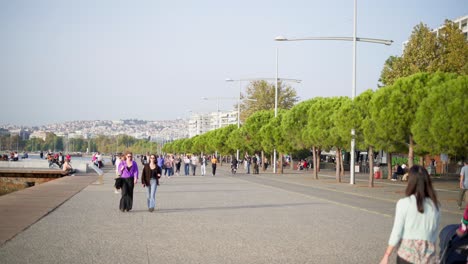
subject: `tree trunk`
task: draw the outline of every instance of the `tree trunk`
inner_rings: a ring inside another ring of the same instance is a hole
[[[339,184],[341,182],[340,171],[341,167],[340,154],[339,156],[340,150],[341,149],[337,148],[336,163],[336,180]]]
[[[320,172],[320,161],[321,149],[319,148],[317,148],[317,172]],[[317,180],[318,178],[318,173],[317,175]]]
[[[344,160],[342,151],[341,149],[339,153],[340,161],[341,170],[340,175],[342,177],[344,177],[345,173],[344,168]]]
[[[264,166],[264,162],[265,162],[264,156],[264,152],[262,149],[261,154],[261,163],[260,161],[261,167],[260,166],[259,171],[262,170],[260,171],[265,171],[263,170]]]
[[[391,153],[387,153],[387,170],[388,172],[387,179],[391,179],[392,177],[392,155]]]
[[[414,144],[413,137],[414,136],[410,135],[409,140],[409,145],[408,162],[408,166],[410,169],[413,165],[414,157]]]
[[[317,167],[318,169],[317,161],[317,157],[316,159],[317,154],[316,147],[314,146],[312,147],[313,153],[313,159],[314,169],[313,171],[315,179],[318,179],[318,172]]]
[[[374,170],[374,156],[373,147],[371,146],[370,145],[368,150],[369,168],[369,184],[368,186],[372,188],[374,187],[374,176],[373,178]]]
[[[280,156],[280,160],[279,165],[280,173],[283,174],[284,172],[283,168],[283,164],[284,154],[281,153]]]

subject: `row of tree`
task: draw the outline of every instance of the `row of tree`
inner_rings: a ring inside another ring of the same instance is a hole
[[[288,153],[302,149],[312,149],[315,176],[318,180],[319,154],[321,150],[336,150],[336,176],[339,183],[343,174],[342,150],[349,150],[352,129],[354,129],[358,149],[367,150],[370,155],[377,149],[392,153],[408,152],[409,167],[415,155],[436,154],[444,153],[454,156],[466,156],[468,152],[468,121],[467,123],[468,107],[465,103],[468,92],[468,76],[451,73],[420,73],[407,77],[398,79],[394,84],[381,88],[376,91],[368,90],[356,97],[354,101],[347,97],[315,98],[298,103],[289,110],[281,109],[275,119],[273,110],[261,110],[248,117],[240,129],[233,125],[214,130],[188,139],[181,139],[165,145],[162,151],[169,152],[220,153],[224,155],[233,154],[239,149],[250,154],[263,151],[270,155],[275,148],[280,153]],[[371,155],[369,185],[373,186],[373,159]]]

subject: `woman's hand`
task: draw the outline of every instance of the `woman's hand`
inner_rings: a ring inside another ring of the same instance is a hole
[[[389,255],[385,254],[380,262],[380,264],[387,264],[389,260]]]

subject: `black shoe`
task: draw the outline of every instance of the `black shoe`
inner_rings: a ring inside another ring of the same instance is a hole
[[[149,208],[149,212],[153,212],[154,210],[154,208]]]

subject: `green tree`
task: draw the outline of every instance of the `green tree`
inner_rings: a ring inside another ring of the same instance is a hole
[[[277,117],[274,117],[266,124],[260,129],[259,134],[261,138],[261,144],[263,149],[276,149],[279,154],[280,167],[280,173],[283,173],[282,159],[284,153],[287,153],[293,149],[288,138],[281,126],[282,121],[285,114],[287,110],[281,109],[278,112]],[[275,164],[272,165],[275,166]]]
[[[425,72],[434,73],[438,71],[458,73],[459,74],[468,74],[468,45],[462,32],[453,22],[447,20],[443,28],[439,30],[437,35],[431,29],[422,23],[415,26],[408,42],[405,47],[401,57],[392,56],[387,59],[381,73],[380,82],[384,85],[391,85],[399,78],[408,76],[420,72]]]
[[[274,109],[275,105],[275,87],[274,83],[269,83],[265,81],[253,81],[247,88],[245,96],[242,96],[242,100],[240,106],[241,112],[241,121],[244,121],[250,116],[254,113],[261,110],[270,110]],[[298,100],[297,93],[291,86],[283,84],[280,80],[278,83],[278,109],[291,109]],[[247,99],[254,99],[257,101],[252,101]]]
[[[468,123],[466,122],[468,114],[468,105],[466,102],[466,96],[468,93],[468,76],[464,75],[436,86],[432,87],[428,95],[421,103],[416,113],[415,121],[411,127],[411,131],[414,135],[415,141],[425,150],[432,154],[436,154],[445,153],[453,155],[466,156],[468,152]]]
[[[274,116],[274,111],[272,110],[269,111],[263,110],[256,112],[248,118],[243,126],[245,133],[245,140],[246,144],[250,145],[252,150],[257,151],[262,151],[262,137],[259,133],[260,129],[265,125],[269,123]],[[272,149],[268,151],[272,151]]]
[[[449,20],[446,20],[444,26],[439,31],[437,37],[436,61],[435,66],[431,72],[437,71],[457,73],[461,75],[465,75],[468,74],[468,43],[465,36],[459,28],[458,25]]]
[[[421,101],[425,99],[431,87],[442,83],[448,80],[456,78],[456,74],[435,73],[437,74],[419,73],[408,77],[398,79],[394,85],[379,89],[371,101],[371,117],[375,125],[375,131],[380,137],[376,143],[388,147],[408,146],[408,150],[409,168],[413,165],[415,142],[410,128],[413,124],[415,119],[415,114]]]
[[[344,176],[344,162],[342,152],[344,150],[349,150],[351,139],[351,130],[354,129],[356,137],[356,142],[360,142],[362,138],[362,133],[359,125],[362,123],[362,116],[357,106],[359,105],[355,102],[359,99],[356,98],[354,102],[348,97],[339,97],[337,102],[335,103],[331,118],[333,125],[330,131],[331,140],[334,141],[335,151],[336,149],[336,178],[338,182],[341,182],[341,177]]]
[[[316,148],[325,150],[329,150],[336,146],[339,140],[339,134],[333,132],[334,123],[332,117],[345,99],[344,97],[334,97],[330,98],[317,98],[317,100],[308,111],[308,122],[306,130],[306,134],[304,137],[305,142],[307,143],[315,149]],[[315,160],[314,168],[318,168],[318,162]],[[337,181],[342,181],[338,174]],[[315,174],[316,179],[318,179],[318,174]]]
[[[374,95],[374,90],[368,89],[355,98],[353,105],[353,109],[357,110],[358,117],[357,119],[361,121],[356,126],[356,142],[359,149],[368,149],[369,169],[369,178],[368,187],[374,187],[374,147],[375,147],[374,143],[366,137],[366,131],[373,136],[375,136],[375,124],[372,120],[370,114],[370,103]]]

